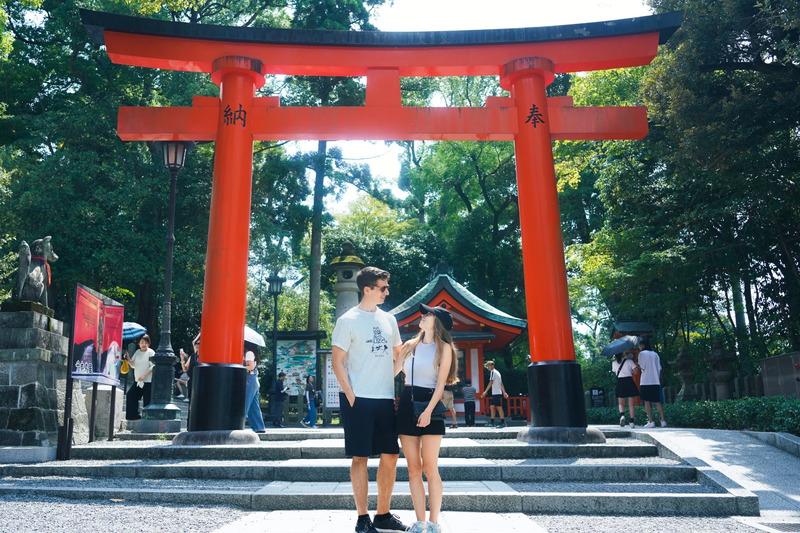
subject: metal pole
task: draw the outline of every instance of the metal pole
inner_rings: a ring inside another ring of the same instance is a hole
[[[273,297],[274,301],[273,316],[273,362],[273,366],[272,387],[276,383],[278,371],[277,370],[278,361],[277,358],[277,340],[278,318],[278,294],[274,294]],[[279,391],[275,391],[276,393]]]
[[[170,185],[166,242],[166,257],[164,287],[164,298],[162,307],[161,326],[159,345],[152,360],[155,365],[152,382],[151,403],[144,408],[144,417],[151,420],[177,420],[180,409],[171,402],[174,372],[174,365],[176,360],[171,343],[171,295],[174,246],[174,227],[177,179],[178,169],[170,169]]]

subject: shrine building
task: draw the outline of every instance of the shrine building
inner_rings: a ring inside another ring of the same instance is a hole
[[[512,316],[482,300],[446,273],[437,273],[429,282],[404,302],[390,311],[397,319],[402,339],[406,340],[418,333],[421,316],[419,308],[421,304],[446,308],[452,315],[454,324],[452,331],[455,343],[458,350],[458,376],[461,384],[468,379],[480,394],[488,384],[483,366],[487,353],[500,352],[516,339],[526,330],[527,324],[526,320]],[[528,417],[527,396],[520,398],[509,399],[509,411]],[[455,397],[456,412],[463,414],[463,396],[456,390]],[[476,415],[485,414],[489,411],[486,403],[479,400],[476,406]]]

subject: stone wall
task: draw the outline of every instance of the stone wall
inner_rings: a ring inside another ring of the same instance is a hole
[[[64,326],[62,322],[35,311],[17,311],[13,312],[0,312],[0,446],[55,446],[57,441],[57,428],[63,419],[63,415],[68,339],[63,333]],[[73,399],[79,401],[77,415],[85,414],[84,399],[79,386]],[[76,432],[80,438],[80,431],[76,422]]]

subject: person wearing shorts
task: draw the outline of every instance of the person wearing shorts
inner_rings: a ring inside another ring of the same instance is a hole
[[[660,381],[660,375],[662,370],[660,358],[657,352],[653,351],[649,340],[645,339],[640,342],[639,365],[642,370],[640,385],[640,396],[644,403],[648,421],[644,428],[655,428],[652,405],[655,404],[660,416],[660,427],[666,427],[667,423],[665,419],[664,410],[662,402],[662,387]]]
[[[458,382],[456,350],[451,333],[453,322],[450,312],[442,307],[431,307],[421,304],[420,332],[404,344],[395,365],[395,373],[404,372],[404,385],[397,412],[397,427],[408,468],[409,488],[417,520],[410,529],[410,533],[440,533],[439,517],[441,509],[443,486],[438,467],[439,452],[445,429],[444,418],[432,418],[433,411],[443,396],[446,386]],[[428,482],[429,518],[426,522],[425,488],[423,482],[423,471]],[[424,408],[418,416],[413,406],[415,402],[424,404]]]
[[[355,528],[356,533],[370,533],[407,530],[398,517],[390,512],[391,498],[396,475],[396,465],[399,454],[398,438],[395,424],[394,401],[394,368],[402,343],[397,322],[394,316],[378,308],[389,294],[389,273],[374,267],[365,267],[356,275],[356,283],[362,295],[361,302],[338,318],[332,336],[333,369],[341,388],[340,408],[345,437],[345,455],[352,459],[350,473],[353,494],[358,515]],[[376,516],[371,520],[368,511],[368,474],[367,461],[370,456],[380,456],[377,478],[378,493]]]
[[[627,425],[631,428],[635,427],[634,416],[635,418],[634,403],[634,399],[639,396],[639,391],[633,378],[633,373],[636,367],[636,363],[634,362],[633,355],[629,350],[622,354],[617,354],[612,362],[612,367],[611,372],[616,375],[617,381],[615,393],[618,400],[618,408],[620,417],[619,423],[622,428]],[[626,421],[625,412],[625,404],[627,400],[629,417]]]
[[[494,361],[489,360],[483,365],[490,373],[489,383],[484,392],[480,395],[483,399],[491,389],[490,410],[490,422],[492,427],[505,428],[506,424],[504,416],[503,403],[503,398],[507,399],[508,395],[504,387],[501,374],[495,367]],[[495,415],[496,411],[500,419],[499,425],[495,426]]]

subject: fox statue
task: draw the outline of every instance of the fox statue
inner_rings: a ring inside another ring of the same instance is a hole
[[[31,248],[25,240],[21,242],[19,252],[19,267],[15,295],[19,300],[34,301],[48,307],[48,288],[51,284],[51,272],[49,263],[57,261],[58,257],[52,249],[51,236],[44,237],[46,238],[34,240]]]

